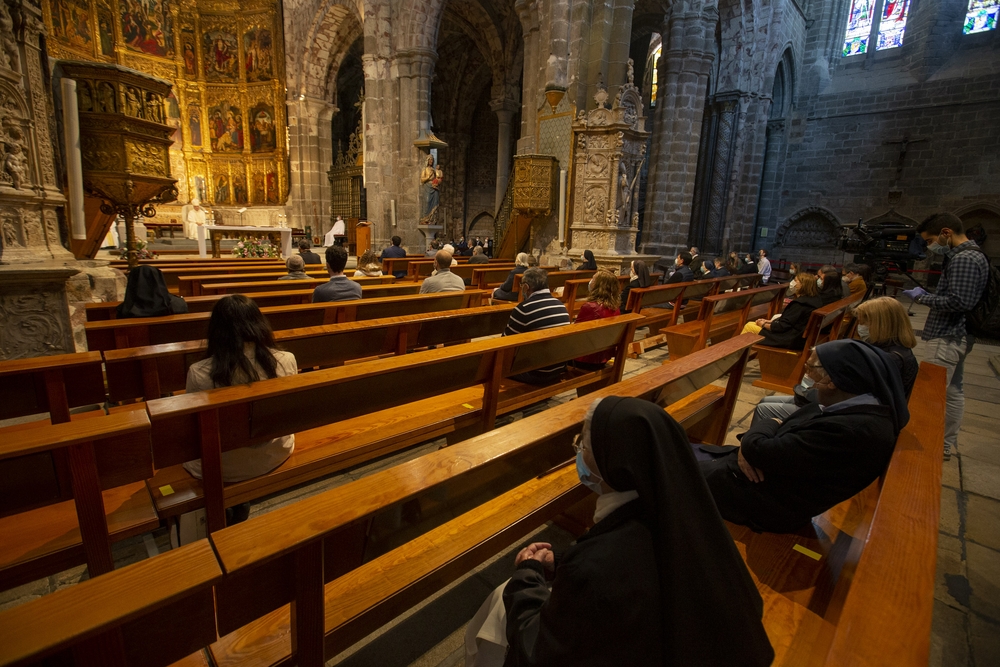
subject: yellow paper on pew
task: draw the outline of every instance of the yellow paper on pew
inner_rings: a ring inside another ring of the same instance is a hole
[[[468,409],[474,409],[474,406],[470,404],[466,403],[463,403],[462,406]]]
[[[159,487],[162,496],[166,496],[170,495],[174,493],[174,491],[171,485],[166,485]]]
[[[799,544],[795,544],[793,547],[793,550],[797,551],[815,560],[819,560],[822,555]]]

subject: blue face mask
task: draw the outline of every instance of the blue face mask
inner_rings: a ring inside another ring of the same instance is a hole
[[[595,475],[588,467],[583,458],[583,452],[582,449],[577,452],[576,459],[576,466],[579,478],[582,484],[595,493],[599,495],[604,494],[601,485],[601,478]]]

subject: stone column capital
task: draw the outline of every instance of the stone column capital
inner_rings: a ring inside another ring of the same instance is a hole
[[[414,49],[397,53],[395,65],[400,78],[428,77],[432,74],[438,55],[435,50],[427,49]]]
[[[498,98],[490,101],[490,109],[497,114],[500,123],[510,123],[514,113],[520,109],[520,103],[513,99],[509,98]]]

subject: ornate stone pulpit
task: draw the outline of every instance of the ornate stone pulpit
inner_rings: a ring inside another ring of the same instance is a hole
[[[154,204],[173,201],[177,197],[176,180],[170,177],[169,149],[174,128],[165,123],[164,101],[170,92],[170,83],[118,65],[84,62],[60,61],[64,76],[76,80],[79,115],[84,190],[106,201],[101,207],[102,213],[122,215],[125,219],[126,245],[130,267],[137,264],[133,223],[138,214],[150,219],[156,215]]]
[[[593,251],[599,265],[616,270],[627,267],[634,259],[650,259],[635,252],[635,242],[638,231],[638,198],[640,174],[646,157],[646,143],[650,133],[646,130],[641,95],[630,80],[622,87],[612,106],[607,106],[608,92],[602,88],[595,96],[597,107],[589,112],[581,111],[572,126],[575,140],[573,197],[571,225],[571,255],[578,256],[587,248]]]

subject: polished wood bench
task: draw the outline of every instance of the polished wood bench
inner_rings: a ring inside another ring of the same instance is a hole
[[[203,296],[216,296],[237,293],[249,295],[259,292],[290,291],[307,287],[313,289],[328,282],[330,278],[320,279],[313,278],[308,280],[283,280],[248,282],[212,282],[202,284],[200,290]],[[349,279],[360,284],[363,289],[363,295],[367,287],[373,296],[379,295],[387,296],[419,293],[419,283],[396,283],[394,277],[390,276],[362,277],[349,277]]]
[[[591,515],[595,498],[578,481],[570,445],[594,399],[610,395],[640,397],[663,405],[693,433],[701,433],[706,442],[722,442],[734,406],[750,345],[759,337],[751,336],[718,346],[464,442],[351,483],[212,535],[226,577],[216,589],[220,640],[210,648],[217,666],[290,664],[319,665],[510,544],[584,499]],[[731,376],[725,388],[709,384],[727,373]],[[308,588],[295,588],[294,581],[309,581]]]
[[[481,291],[456,292],[309,304],[261,308],[275,332],[279,330],[422,313],[437,312],[481,305],[484,295]],[[191,313],[153,318],[135,318],[85,323],[88,348],[93,351],[103,351],[202,339],[206,338],[210,313]]]
[[[205,505],[210,533],[225,526],[224,507],[266,495],[414,444],[447,435],[458,437],[491,429],[498,414],[514,411],[568,390],[599,387],[621,379],[626,347],[632,338],[637,316],[627,315],[536,332],[481,341],[243,385],[152,400],[145,403],[153,425],[153,460],[158,474],[148,483],[161,517],[177,515]],[[224,486],[221,474],[221,452],[261,443],[295,432],[295,451],[280,467],[266,475]],[[532,386],[509,380],[511,376],[605,350],[613,350],[615,363],[596,371],[568,370],[561,378],[546,386]],[[195,480],[180,464],[200,458],[205,480]]]
[[[756,533],[745,527],[729,523],[730,530],[764,599],[764,624],[776,653],[775,666],[797,667],[854,665],[923,667],[929,660],[940,506],[944,416],[941,410],[927,410],[927,406],[945,404],[945,368],[923,361],[910,400],[910,421],[899,435],[891,461],[882,477],[861,493],[817,517],[809,528],[793,534]]]
[[[239,293],[244,294],[262,308],[268,307],[307,304],[312,302],[314,287],[328,281],[281,281],[280,287],[284,287],[286,282],[294,282],[297,289],[267,291],[266,283],[250,283],[251,291]],[[362,284],[362,298],[384,298],[394,296],[418,294],[420,285],[416,284],[402,284]],[[189,313],[211,312],[217,302],[232,292],[218,291],[217,293],[185,298]],[[117,318],[116,309],[121,302],[86,303],[86,318],[88,322],[103,321]],[[303,289],[303,285],[311,285],[309,289]],[[214,286],[205,292],[215,291]]]
[[[553,270],[548,273],[548,283],[550,292],[564,287],[568,280],[591,279],[596,271],[591,270],[587,271],[563,271]],[[520,296],[520,300],[523,300],[523,294],[521,290],[521,285],[523,274],[514,275],[513,287],[512,291]]]
[[[454,270],[460,266],[469,268],[463,269],[460,274],[466,281],[469,285],[474,269],[495,268],[499,269],[506,268],[509,270],[513,268],[514,263],[510,260],[487,263],[469,264],[466,258],[455,257],[459,264],[451,268]],[[407,267],[407,278],[411,280],[421,280],[431,275],[436,268],[435,262],[432,257],[423,259],[410,261]]]
[[[516,267],[512,264],[504,266],[484,265],[475,265],[472,273],[471,284],[478,289],[487,290],[492,290],[501,286],[506,280],[511,271]],[[549,272],[553,272],[557,271],[558,267],[552,266],[543,266],[537,268],[541,268]]]
[[[576,320],[575,319],[579,310],[587,301],[587,297],[589,294],[589,279],[570,279],[565,282],[562,293],[554,295],[564,302],[572,320]],[[628,274],[617,276],[621,290],[624,290],[626,286],[630,283],[630,276]],[[652,281],[652,285],[658,285],[663,273],[656,272],[650,274]]]
[[[826,341],[838,339],[842,331],[845,318],[850,316],[850,308],[862,299],[865,294],[859,293],[814,310],[803,333],[804,345],[801,350],[795,350],[758,345],[755,349],[760,365],[761,378],[752,383],[756,386],[785,393],[793,393],[795,387],[802,379],[805,369],[805,363],[814,347]]]
[[[410,262],[427,260],[428,258],[424,255],[408,255],[401,258],[381,258],[383,273],[390,276],[399,273],[406,274],[408,271],[408,266]]]
[[[94,413],[77,421],[8,430],[0,443],[0,469],[10,469],[10,465],[57,451],[66,451],[70,470],[70,499],[41,497],[31,489],[20,494],[23,479],[5,482],[0,507],[0,589],[7,589],[85,562],[91,578],[112,571],[111,542],[152,530],[160,524],[144,482],[153,475],[148,417],[142,410],[113,415]]]
[[[254,283],[264,283],[267,290],[280,289],[293,289],[286,284],[298,282],[291,280],[278,280],[283,276],[287,275],[287,271],[274,272],[250,273],[211,275],[183,275],[178,278],[179,283],[178,290],[181,296],[196,296],[211,292],[204,291],[211,286],[221,284],[237,285],[237,291],[254,289]],[[391,275],[371,277],[348,277],[362,285],[386,284],[393,283],[396,279]],[[325,282],[329,280],[329,272],[325,269],[313,269],[304,272],[313,280],[318,280]]]
[[[258,262],[235,263],[231,262],[218,265],[204,265],[192,263],[163,265],[151,265],[159,268],[169,289],[178,289],[180,276],[196,274],[201,275],[217,275],[222,276],[249,273],[259,273],[285,270],[285,264],[283,260],[266,260]],[[124,271],[128,270],[127,263],[123,266],[117,267]]]
[[[644,315],[645,320],[642,326],[649,327],[648,337],[656,336],[664,328],[677,325],[681,318],[694,317],[700,309],[700,299],[733,289],[757,287],[761,276],[755,274],[746,276],[733,276],[680,283],[658,285],[630,290],[626,309],[630,312]]]
[[[351,322],[340,324],[276,331],[275,338],[277,345],[295,356],[299,370],[334,367],[353,360],[402,354],[421,348],[465,342],[470,339],[502,334],[514,305],[508,304]],[[205,358],[207,341],[199,340],[110,351],[104,353],[108,400],[114,404],[162,397],[184,391],[189,366]]]
[[[714,344],[740,333],[747,321],[763,318],[770,319],[782,311],[787,285],[769,285],[767,286],[703,297],[697,318],[666,328],[664,332],[670,360],[676,360],[708,345],[710,341]],[[647,339],[633,343],[633,350],[639,353],[648,349]],[[637,343],[642,347],[636,348]]]
[[[52,661],[42,663],[85,667],[209,667],[207,656],[201,648],[216,640],[213,586],[221,580],[223,573],[210,543],[205,539],[60,590],[23,605],[0,612],[0,666],[38,665],[48,657]]]

